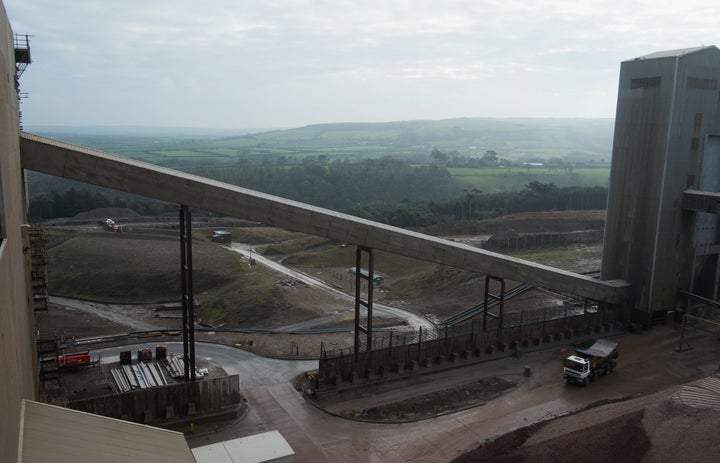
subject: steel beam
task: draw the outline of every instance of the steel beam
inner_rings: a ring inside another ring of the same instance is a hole
[[[705,212],[713,214],[720,214],[720,193],[700,190],[684,190],[682,197],[682,209],[685,210],[697,212]]]

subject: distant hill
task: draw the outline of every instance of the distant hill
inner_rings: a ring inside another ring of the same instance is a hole
[[[435,147],[445,152],[456,151],[464,155],[484,155],[489,149],[497,152],[499,156],[517,160],[536,158],[558,157],[572,161],[582,161],[609,162],[611,155],[614,119],[552,119],[518,118],[499,119],[483,118],[459,118],[457,119],[406,121],[375,123],[339,123],[311,125],[299,128],[264,132],[218,140],[215,144],[251,153],[269,152],[299,155],[304,152],[308,154],[323,152],[331,157],[371,153],[375,155],[414,156],[420,154],[427,154]]]
[[[57,136],[61,138],[68,136],[113,136],[146,137],[213,138],[232,136],[239,136],[252,133],[263,132],[274,129],[264,128],[250,128],[238,129],[216,128],[173,127],[155,126],[81,126],[59,125],[25,125],[24,129],[28,132],[49,136]]]
[[[243,162],[258,164],[296,164],[300,158],[325,156],[328,160],[391,157],[408,159],[421,163],[427,162],[434,147],[445,153],[457,153],[463,156],[481,157],[488,151],[495,151],[500,158],[522,161],[556,158],[573,163],[607,164],[611,157],[614,119],[473,118],[367,123],[360,122],[317,124],[293,129],[192,129],[157,127],[110,127],[28,126],[25,130],[61,140],[171,167],[207,165],[236,165]]]

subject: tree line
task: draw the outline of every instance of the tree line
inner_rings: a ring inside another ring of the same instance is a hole
[[[405,160],[388,157],[377,159],[366,159],[359,161],[337,160],[330,162],[327,157],[305,158],[301,165],[291,166],[206,167],[193,169],[189,172],[205,177],[267,193],[336,210],[343,210],[359,205],[379,202],[398,203],[405,200],[426,201],[451,198],[459,189],[445,166],[427,165],[414,165]]]
[[[607,187],[571,187],[559,188],[553,184],[530,182],[522,191],[485,194],[479,190],[464,190],[460,197],[443,201],[413,202],[408,201],[392,204],[373,203],[355,206],[344,212],[368,219],[404,228],[424,227],[451,220],[481,220],[514,213],[556,210],[605,210],[607,205]]]
[[[392,158],[368,159],[359,162],[335,161],[315,158],[295,167],[266,166],[219,168],[208,167],[189,169],[191,173],[271,194],[347,213],[379,222],[406,228],[423,227],[451,220],[478,220],[519,212],[555,210],[594,210],[606,208],[607,187],[575,187],[559,188],[553,184],[530,182],[523,190],[515,192],[485,193],[478,189],[464,189],[456,184],[444,165],[414,166],[405,161]],[[176,211],[177,205],[170,204],[101,188],[74,186],[64,191],[43,191],[33,194],[30,201],[29,216],[35,220],[75,216],[79,213],[104,207],[127,207],[144,216],[153,216]]]
[[[56,218],[68,218],[73,217],[80,213],[101,208],[128,208],[143,216],[157,216],[167,212],[177,212],[177,206],[159,201],[122,193],[97,187],[78,188],[72,187],[64,192],[54,191],[37,193],[32,196],[29,203],[28,216],[32,222]]]

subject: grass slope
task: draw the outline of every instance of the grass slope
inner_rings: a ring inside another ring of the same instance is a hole
[[[49,289],[52,294],[99,300],[118,300],[132,302],[160,300],[178,300],[180,292],[180,249],[176,232],[122,233],[97,232],[77,234],[48,250],[49,263],[48,267]],[[198,288],[212,288],[232,282],[234,272],[242,272],[238,257],[218,250],[217,246],[206,240],[197,240],[193,247],[193,264],[197,274],[195,282]]]
[[[48,269],[49,291],[52,295],[109,302],[133,303],[180,300],[180,251],[176,232],[155,231],[140,233],[78,233],[54,229],[48,232]],[[193,247],[194,289],[199,306],[197,312],[205,323],[250,326],[261,323],[279,307],[286,305],[275,287],[277,276],[272,272],[257,266],[251,268],[239,255],[209,241],[202,232],[196,231]]]
[[[48,259],[49,289],[52,295],[111,302],[179,301],[180,296],[180,259],[177,232],[158,230],[115,234],[107,232],[84,233],[48,227],[45,232]],[[285,279],[260,265],[251,266],[237,254],[208,240],[209,230],[197,228],[194,232],[193,253],[195,295],[200,304],[197,313],[203,322],[230,327],[260,327],[281,326],[317,316],[312,310],[297,307],[306,301],[294,300],[279,282]],[[386,277],[382,289],[382,298],[407,308],[443,317],[467,308],[479,302],[483,295],[484,275],[437,265],[433,263],[375,251],[375,273]],[[234,241],[253,245],[256,252],[279,259],[286,265],[314,274],[320,269],[344,272],[355,265],[355,246],[335,242],[322,238],[270,227],[231,228]],[[598,227],[602,222],[603,212],[525,213],[479,222],[474,233],[484,234],[511,227],[519,232],[566,231]],[[599,261],[600,247],[566,249],[544,249],[514,254],[521,258],[581,271],[586,264]],[[433,234],[447,235],[449,231],[437,228]]]

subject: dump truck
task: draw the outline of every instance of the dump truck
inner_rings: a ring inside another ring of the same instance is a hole
[[[119,230],[118,226],[113,219],[108,218],[103,220],[98,221],[98,224],[105,230],[114,232]]]
[[[590,382],[595,380],[599,375],[611,373],[616,366],[618,355],[618,343],[607,339],[599,339],[594,344],[587,348],[576,347],[574,354],[567,357],[564,361],[564,378],[568,383],[572,382],[577,384],[586,385]]]

